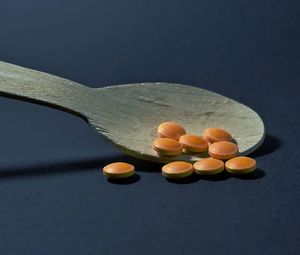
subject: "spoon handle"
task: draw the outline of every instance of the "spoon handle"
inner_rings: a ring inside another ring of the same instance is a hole
[[[78,115],[84,117],[81,110],[88,102],[89,94],[92,93],[92,89],[88,87],[75,82],[42,72],[36,71],[0,61],[0,95],[32,102],[45,105]]]

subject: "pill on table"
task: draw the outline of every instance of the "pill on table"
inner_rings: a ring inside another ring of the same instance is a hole
[[[217,159],[226,160],[237,156],[238,152],[238,146],[235,144],[230,142],[224,141],[219,141],[221,142],[216,142],[210,145],[208,149],[208,152],[210,156]]]
[[[186,135],[181,136],[179,140],[179,143],[181,143],[183,147],[186,151],[193,152],[202,152],[207,151],[208,147],[208,142],[200,136],[190,134],[186,134]]]
[[[171,138],[177,140],[183,135],[186,134],[186,130],[180,125],[176,123],[172,122],[164,122],[160,124],[157,131],[159,137],[164,138]]]
[[[217,174],[223,171],[224,169],[224,164],[222,160],[211,158],[206,158],[201,160],[200,160],[195,163],[194,162],[193,168],[194,166],[194,172],[200,175],[212,175]]]
[[[225,167],[228,172],[234,174],[244,174],[249,173],[255,170],[256,168],[256,161],[253,159],[249,157],[239,156],[241,157],[236,157],[229,160],[225,163]]]
[[[103,173],[106,177],[111,178],[124,178],[132,176],[134,174],[135,170],[134,166],[130,164],[122,162],[116,162],[105,166],[103,169]]]
[[[182,151],[182,145],[176,140],[169,138],[159,138],[153,141],[153,149],[159,153],[160,154],[168,156],[174,156],[179,155]]]
[[[162,175],[168,178],[173,178],[175,179],[187,177],[193,173],[193,165],[190,163],[182,161],[174,161],[163,166],[162,169]]]
[[[227,141],[232,142],[233,139],[230,133],[222,129],[218,128],[208,128],[204,130],[203,137],[205,139],[210,143],[212,143],[220,141]]]

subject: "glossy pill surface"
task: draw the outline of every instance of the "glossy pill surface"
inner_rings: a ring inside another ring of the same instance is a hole
[[[220,141],[222,142],[216,142],[210,145],[208,151],[210,156],[217,159],[225,160],[230,159],[237,156],[238,152],[238,146],[235,144],[230,142],[224,141]]]
[[[223,129],[217,128],[207,128],[206,130],[205,128],[203,135],[204,139],[205,139],[210,143],[218,142],[221,141],[225,141],[232,142],[232,137],[230,133]]]
[[[212,175],[217,174],[223,171],[224,169],[224,165],[223,161],[217,159],[211,158],[206,158],[204,159],[203,159],[194,163],[193,168],[194,166],[194,172],[200,175]]]
[[[234,174],[244,174],[249,173],[255,170],[256,168],[256,161],[253,159],[249,157],[239,156],[241,157],[236,157],[229,160],[225,163],[226,170],[231,173]]]
[[[183,135],[186,134],[186,130],[180,124],[173,122],[164,122],[160,124],[157,131],[158,136],[162,138],[171,138],[177,140]]]
[[[135,170],[134,166],[130,164],[122,162],[116,162],[105,166],[103,169],[103,173],[106,177],[111,178],[124,178],[132,176],[134,174]]]
[[[202,152],[207,151],[208,147],[208,142],[200,136],[189,134],[187,134],[180,137],[179,141],[182,145],[185,150],[191,152]]]
[[[182,145],[176,140],[169,138],[159,138],[153,141],[153,149],[159,153],[160,154],[168,156],[174,156],[179,155],[182,151]]]
[[[193,173],[193,165],[187,162],[181,161],[174,161],[163,166],[162,169],[162,175],[168,178],[173,178],[175,179],[187,177]]]

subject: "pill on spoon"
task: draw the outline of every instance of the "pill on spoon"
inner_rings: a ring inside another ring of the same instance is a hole
[[[256,161],[253,159],[249,157],[239,156],[241,157],[236,157],[229,160],[225,163],[226,170],[230,173],[235,174],[246,174],[251,172],[255,170],[256,168]]]
[[[135,170],[134,166],[130,164],[123,162],[116,162],[105,166],[103,169],[103,173],[106,177],[111,178],[124,178],[132,176],[134,174]]]
[[[194,171],[196,174],[203,175],[212,175],[217,174],[223,171],[224,169],[224,164],[222,160],[211,158],[207,158],[200,160],[195,163],[194,162],[193,168],[194,166]]]
[[[162,175],[168,178],[175,178],[173,179],[183,178],[189,176],[193,173],[193,165],[190,163],[182,161],[174,161],[163,166],[162,169]]]
[[[221,142],[216,142],[210,145],[208,149],[208,152],[210,156],[217,159],[226,160],[230,159],[237,156],[238,152],[238,146],[235,144],[230,142],[224,141],[219,141]]]
[[[171,138],[177,140],[183,135],[186,134],[186,130],[180,124],[173,122],[164,122],[160,124],[157,131],[158,136],[162,138]]]
[[[182,151],[182,145],[176,140],[169,138],[159,138],[153,141],[153,149],[158,153],[162,155],[169,156],[175,156],[179,155]]]
[[[233,139],[231,134],[225,130],[220,128],[207,128],[206,130],[205,128],[203,135],[204,139],[205,139],[210,143],[218,142],[221,141],[225,141],[232,142]]]
[[[181,143],[183,147],[186,151],[193,152],[202,152],[207,151],[208,147],[208,142],[200,136],[190,134],[186,134],[186,135],[181,136],[179,140],[179,143]]]

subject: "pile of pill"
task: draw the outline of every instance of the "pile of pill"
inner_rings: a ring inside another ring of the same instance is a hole
[[[158,137],[152,142],[152,147],[160,157],[174,157],[179,155],[182,153],[190,153],[194,155],[201,153],[208,153],[208,156],[192,164],[184,161],[174,161],[163,166],[162,169],[162,175],[168,178],[175,178],[173,179],[183,178],[191,175],[194,173],[200,175],[214,175],[220,173],[225,170],[231,174],[246,174],[256,170],[256,161],[250,157],[238,156],[239,152],[238,146],[235,142],[231,134],[225,130],[220,128],[206,128],[204,131],[202,136],[187,133],[184,127],[177,123],[173,122],[164,122],[159,125],[157,132]],[[108,165],[103,168],[103,174],[109,178],[125,178],[134,175],[135,167],[130,164],[122,162],[117,162]]]
[[[187,134],[185,128],[178,124],[173,122],[165,122],[160,124],[157,130],[158,138],[153,141],[153,148],[160,156],[176,156],[182,153],[199,153],[208,152],[209,157],[201,159],[193,164],[182,161],[175,161],[167,164],[162,167],[162,175],[168,178],[182,178],[190,175],[194,173],[201,175],[214,175],[226,170],[232,174],[244,174],[252,172],[256,169],[256,161],[251,158],[238,156],[239,150],[231,134],[225,130],[220,128],[209,128],[205,129],[202,136],[191,134]]]

